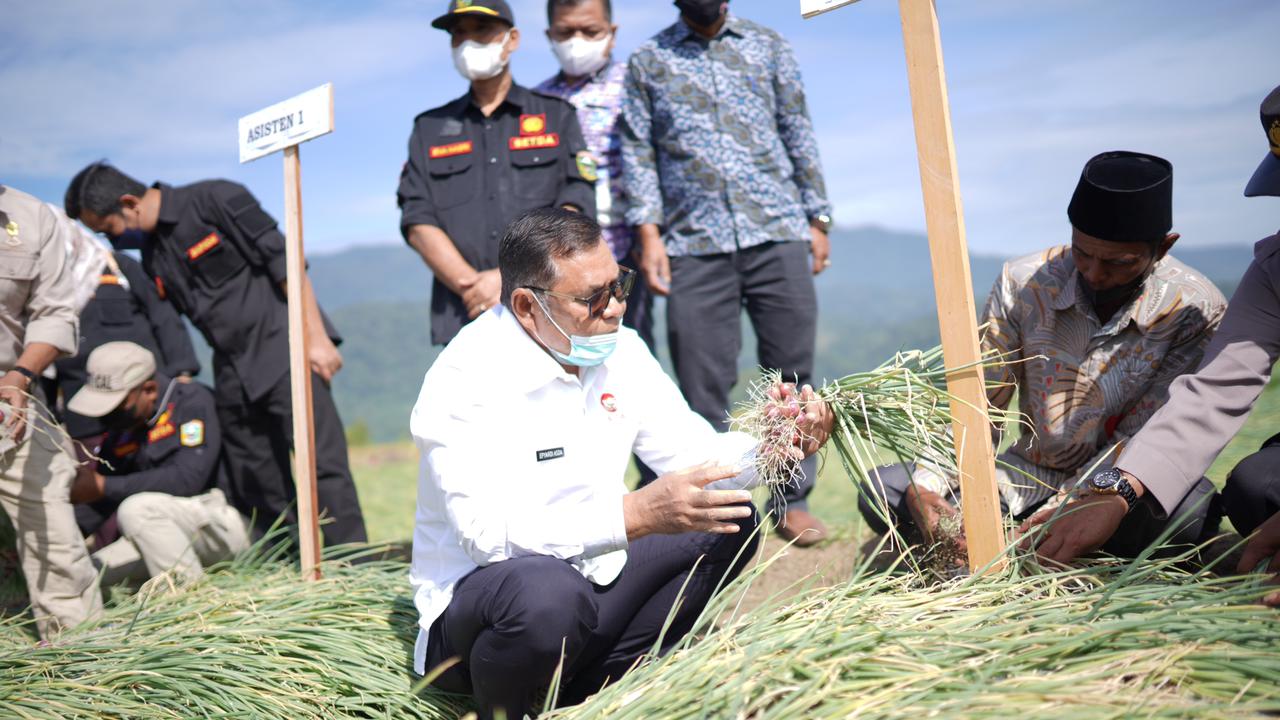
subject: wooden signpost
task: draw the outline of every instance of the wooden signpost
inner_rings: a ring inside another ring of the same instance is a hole
[[[297,501],[298,532],[303,576],[309,579],[318,579],[321,547],[317,509],[316,473],[310,367],[307,346],[308,331],[323,332],[323,328],[307,328],[303,304],[304,260],[299,144],[333,131],[333,87],[327,84],[241,118],[239,122],[240,162],[245,163],[282,150],[284,155],[284,181],[288,324],[294,444],[294,473]]]
[[[970,569],[975,572],[986,566],[1003,567],[1004,536],[1001,517],[983,372],[975,365],[981,358],[973,293],[935,0],[899,0],[923,195],[944,360],[948,368],[966,368],[948,374],[946,387],[961,403],[953,408],[955,444],[960,475],[963,517]],[[847,5],[857,0],[801,0],[801,14],[807,18]]]

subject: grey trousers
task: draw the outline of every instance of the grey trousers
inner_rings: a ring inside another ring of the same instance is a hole
[[[741,313],[745,310],[757,337],[757,357],[760,367],[779,370],[787,380],[803,384],[812,382],[816,338],[817,304],[808,241],[771,242],[732,253],[671,257],[671,290],[667,305],[668,341],[678,384],[691,408],[718,427],[726,427],[730,393],[739,378],[737,359],[742,348]],[[807,509],[807,498],[815,485],[817,470],[816,456],[803,462],[799,475],[771,504],[770,511],[780,515],[783,508]]]
[[[1166,544],[1185,546],[1195,544],[1217,532],[1221,517],[1214,486],[1205,478],[1201,478],[1170,516],[1165,517],[1153,499],[1145,498],[1126,516],[1113,536],[1102,549],[1118,557],[1135,557],[1162,534],[1171,523],[1178,527]],[[878,468],[879,479],[873,478],[859,487],[859,509],[865,521],[877,533],[883,534],[889,529],[877,507],[887,508],[899,531],[908,542],[920,542],[920,533],[906,505],[906,494],[911,484],[911,468],[902,463]],[[1024,520],[1038,510],[1042,503],[1023,512],[1016,520]],[[1001,503],[1002,512],[1008,512],[1003,497]]]

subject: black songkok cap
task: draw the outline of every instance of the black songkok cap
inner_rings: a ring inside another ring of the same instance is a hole
[[[1258,167],[1245,190],[1245,196],[1258,196],[1263,195],[1280,196],[1280,87],[1276,87],[1264,100],[1260,109],[1261,121],[1269,139],[1270,152]]]
[[[1068,217],[1075,228],[1091,236],[1107,241],[1157,243],[1165,238],[1172,227],[1172,166],[1167,160],[1151,155],[1126,151],[1115,151],[1099,154],[1087,162],[1068,208]]]

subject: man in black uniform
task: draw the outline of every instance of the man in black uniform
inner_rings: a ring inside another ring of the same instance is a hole
[[[506,0],[449,0],[447,11],[431,23],[451,35],[455,67],[471,84],[468,94],[416,117],[398,190],[402,234],[434,273],[431,307],[432,343],[446,345],[464,324],[499,303],[501,281],[497,266],[498,243],[509,223],[530,209],[561,206],[595,216],[596,162],[586,147],[573,105],[515,84],[509,67],[509,55],[518,48],[520,36]]]
[[[296,523],[290,452],[293,438],[285,280],[285,242],[274,221],[242,185],[219,179],[178,187],[156,182],[150,189],[106,163],[95,163],[75,175],[66,194],[66,211],[96,231],[106,233],[117,249],[140,248],[145,272],[154,280],[158,292],[196,325],[214,351],[215,394],[223,433],[224,452],[234,492],[256,511],[256,521],[263,530],[282,513]],[[328,383],[341,366],[337,334],[322,313],[304,275],[302,289],[308,332],[315,426],[318,508],[334,520],[322,526],[326,545],[365,541],[367,536],[349,465],[343,428]]]
[[[172,305],[160,298],[154,284],[137,261],[125,254],[117,252],[106,256],[97,289],[80,314],[80,343],[77,355],[56,360],[57,385],[65,401],[69,401],[85,383],[87,374],[85,367],[88,356],[96,348],[108,342],[123,341],[133,342],[148,350],[155,356],[158,367],[166,376],[185,380],[199,373],[200,367],[188,332]],[[100,419],[67,412],[64,418],[70,437],[83,441],[107,431]]]
[[[226,498],[227,486],[220,462],[221,438],[213,393],[199,382],[178,382],[157,371],[154,355],[138,344],[119,341],[106,343],[93,351],[87,360],[88,382],[67,403],[81,417],[100,418],[110,429],[101,447],[102,468],[78,479],[72,490],[72,499],[91,501],[103,513],[117,513],[124,537],[93,554],[93,560],[103,573],[104,584],[112,584],[128,579],[143,579],[170,569],[191,580],[202,574],[202,563],[214,562],[248,546],[248,525]]]

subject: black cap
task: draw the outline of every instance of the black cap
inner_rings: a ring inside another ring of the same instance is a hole
[[[1244,194],[1251,197],[1263,195],[1280,196],[1280,87],[1276,87],[1263,101],[1260,109],[1261,121],[1269,141],[1270,151],[1256,170],[1246,187]]]
[[[501,20],[514,27],[515,23],[513,13],[505,0],[449,0],[445,13],[432,21],[431,25],[435,28],[448,31],[456,21],[465,16],[472,15],[479,17],[487,17]]]
[[[1068,208],[1069,221],[1078,230],[1099,239],[1117,242],[1140,242],[1155,243],[1165,239],[1172,226],[1172,166],[1167,160],[1151,155],[1125,151],[1114,151],[1099,154],[1087,162]]]

